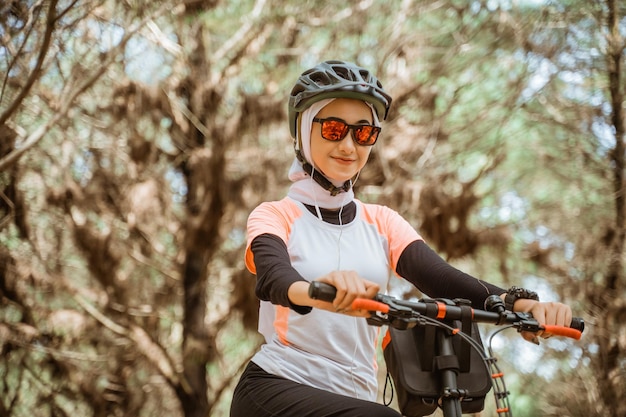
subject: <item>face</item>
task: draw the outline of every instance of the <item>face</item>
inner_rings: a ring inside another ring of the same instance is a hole
[[[372,147],[359,145],[352,138],[352,129],[341,141],[329,141],[321,137],[321,124],[315,121],[312,125],[311,140],[311,155],[314,167],[331,180],[344,182],[352,178],[363,168],[367,161]],[[315,117],[322,119],[332,117],[343,119],[347,123],[352,125],[373,124],[372,111],[367,104],[359,100],[340,98],[333,101],[322,109]]]

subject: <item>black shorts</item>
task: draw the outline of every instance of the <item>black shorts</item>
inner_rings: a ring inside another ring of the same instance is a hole
[[[381,404],[337,394],[291,381],[268,373],[251,361],[243,373],[234,393],[231,406],[230,417],[391,417],[401,417],[398,412]]]

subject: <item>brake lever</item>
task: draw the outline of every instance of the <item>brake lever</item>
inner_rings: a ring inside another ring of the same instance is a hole
[[[389,312],[386,314],[392,316],[396,318],[412,318],[414,315],[414,311],[409,307],[401,305],[396,303],[396,299],[387,295],[379,294],[373,299],[379,302],[383,303],[389,306]]]
[[[518,332],[530,332],[535,333],[543,329],[540,327],[539,323],[534,320],[523,320],[518,323],[515,326]]]
[[[365,319],[369,325],[381,327],[381,326],[386,325],[400,330],[404,330],[412,328],[420,322],[419,314],[411,317],[397,317],[391,316],[387,314],[381,315],[381,313],[375,312],[369,317]]]
[[[387,318],[383,317],[376,313],[373,313],[370,317],[366,318],[368,325],[380,327],[389,324],[389,323]]]
[[[377,326],[386,325],[402,330],[405,330],[413,327],[418,323],[420,315],[410,308],[396,303],[394,298],[390,296],[382,294],[378,294],[373,300],[386,304],[389,308],[389,311],[382,316],[380,313],[371,314],[373,315],[367,320]]]

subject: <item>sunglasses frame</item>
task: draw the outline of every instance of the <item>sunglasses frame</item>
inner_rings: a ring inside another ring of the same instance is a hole
[[[349,124],[344,120],[336,117],[320,118],[315,117],[312,122],[320,123],[321,133],[322,138],[329,141],[333,142],[337,142],[342,141],[352,130],[352,140],[357,144],[361,146],[373,146],[377,142],[378,136],[382,130],[381,127],[368,124],[355,125]],[[340,138],[336,139],[329,139],[324,136],[324,123],[328,121],[332,121],[337,122],[344,124],[348,128],[345,132]],[[368,137],[368,141],[373,136],[375,136],[373,143],[360,143],[356,138],[356,130],[364,127],[368,127],[373,129]]]

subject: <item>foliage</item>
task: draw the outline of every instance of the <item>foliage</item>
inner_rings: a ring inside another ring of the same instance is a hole
[[[539,359],[558,369],[548,377],[516,371],[525,352],[504,349],[521,411],[542,410],[543,415],[624,415],[624,406],[613,401],[625,388],[623,365],[626,350],[623,259],[624,245],[624,51],[626,8],[617,1],[381,1],[189,0],[183,1],[7,1],[0,6],[0,352],[0,415],[161,415],[186,416],[227,415],[229,396],[243,365],[258,346],[254,277],[245,270],[242,257],[247,214],[262,200],[281,198],[289,184],[285,174],[293,156],[286,120],[286,97],[297,74],[322,59],[349,59],[374,70],[395,100],[381,140],[356,188],[359,199],[386,204],[402,213],[442,255],[461,268],[500,285],[528,284],[541,288],[541,297],[567,300],[589,323],[582,344],[561,349],[549,342]],[[523,398],[540,398],[540,402],[525,406]]]

